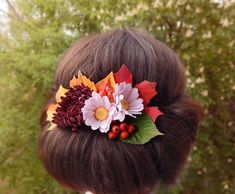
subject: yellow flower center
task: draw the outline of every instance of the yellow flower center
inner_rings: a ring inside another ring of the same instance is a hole
[[[123,99],[124,100],[121,100],[122,109],[123,108],[127,110],[129,106],[127,100]]]
[[[95,111],[95,117],[96,119],[101,121],[105,120],[108,116],[108,110],[104,107],[98,107]]]

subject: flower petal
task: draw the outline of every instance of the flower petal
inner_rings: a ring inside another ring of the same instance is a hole
[[[139,111],[138,111],[127,111],[133,115],[139,115],[143,113]]]
[[[96,92],[94,90],[92,93],[92,97],[97,100],[98,98],[99,100],[101,96]]]
[[[98,121],[92,117],[89,118],[85,120],[85,123],[87,126],[91,126],[92,129],[95,130],[99,128],[99,121]]]
[[[132,101],[128,104],[129,108],[127,109],[135,107],[143,107],[143,99],[139,98],[137,99],[136,99],[133,101]]]
[[[107,118],[106,120],[102,121],[101,120],[100,127],[103,128],[107,128],[109,126],[109,122]]]
[[[133,106],[129,106],[128,111],[142,111],[144,108],[143,104],[138,104],[140,105]]]
[[[89,106],[90,109],[94,110],[96,106],[93,105],[96,105],[96,100],[93,98],[89,98],[89,99],[85,101],[85,106]]]
[[[115,105],[117,109],[118,112],[121,112],[121,115],[120,113],[115,115],[114,118],[114,119],[123,121],[122,120],[124,119],[125,115],[129,115],[135,118],[134,114],[142,114],[141,110],[142,111],[144,109],[143,100],[142,98],[138,98],[139,96],[138,89],[136,88],[132,88],[132,85],[124,82],[123,83],[117,84],[115,90]],[[126,100],[128,105],[128,109],[127,110],[123,107],[122,102],[123,98],[124,99]]]
[[[111,105],[108,97],[106,96],[104,96],[103,99],[103,104],[106,109],[109,109]]]
[[[106,133],[109,131],[109,127],[103,128],[100,127],[99,129],[101,131],[99,132]]]
[[[121,123],[125,118],[125,114],[124,114],[120,112],[119,113],[119,119],[118,119]]]
[[[94,117],[94,111],[83,111],[83,118],[84,120],[90,118],[90,117]]]
[[[91,126],[92,130],[97,130],[99,128],[100,122],[99,120],[98,122],[94,122]]]
[[[133,88],[132,92],[131,93],[128,97],[127,100],[128,102],[132,102],[133,101],[139,97],[138,89],[137,88]]]
[[[109,115],[111,116],[117,112],[117,110],[115,106],[110,106],[109,111]]]
[[[81,109],[83,114],[83,118],[87,126],[91,126],[92,130],[94,130],[98,129],[102,132],[107,132],[109,129],[111,122],[113,118],[113,114],[115,114],[116,110],[116,106],[114,106],[114,102],[112,105],[110,102],[108,97],[107,96],[101,97],[97,92],[93,91],[92,93],[92,97],[91,97],[86,101],[85,102],[85,106]],[[104,120],[102,120],[102,121],[95,118],[95,111],[97,107],[103,107],[107,109],[108,113],[108,117]]]
[[[128,113],[127,115],[132,116],[130,117],[136,118],[136,116],[135,116],[129,112]]]
[[[133,89],[131,84],[126,84],[126,85],[123,89],[123,91],[121,91],[123,95],[124,95],[127,100],[132,93],[134,88],[135,89],[134,87]],[[138,95],[138,90],[137,93]]]

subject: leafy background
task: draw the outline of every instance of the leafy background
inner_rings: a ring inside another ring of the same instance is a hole
[[[62,53],[70,46],[72,42],[80,37],[89,33],[107,31],[114,28],[129,27],[137,27],[146,29],[157,38],[165,42],[178,53],[186,67],[188,79],[188,89],[194,99],[198,100],[205,107],[206,119],[201,126],[197,141],[183,176],[178,180],[177,185],[167,190],[159,187],[158,194],[235,194],[235,187],[235,157],[235,55],[234,51],[235,43],[235,0],[226,1],[192,0],[97,0],[1,0],[0,5],[6,4],[6,9],[0,8],[0,143],[0,194],[71,194],[72,192],[63,189],[48,176],[39,161],[37,154],[37,145],[39,130],[39,113],[42,106],[46,102],[47,93],[50,88],[57,62]]]

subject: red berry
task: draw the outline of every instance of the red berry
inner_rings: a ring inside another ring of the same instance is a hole
[[[112,128],[112,132],[115,132],[113,133],[118,134],[120,131],[120,127],[118,125],[114,125]]]
[[[120,124],[120,130],[123,131],[127,131],[128,127],[128,125],[127,124],[123,122],[123,123]]]
[[[106,92],[104,91],[100,91],[99,93],[101,97],[106,96]]]
[[[129,124],[128,127],[127,131],[130,133],[133,133],[135,130],[135,126],[133,124]]]
[[[130,134],[126,131],[122,131],[120,136],[122,139],[126,139],[129,135]]]
[[[109,92],[111,91],[107,92],[107,95],[109,99],[113,99],[113,92]]]
[[[117,135],[117,134],[111,131],[111,133],[110,131],[108,135],[109,139],[116,139]]]

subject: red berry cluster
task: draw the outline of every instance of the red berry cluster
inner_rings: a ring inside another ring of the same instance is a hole
[[[114,90],[111,86],[107,85],[104,90],[102,90],[99,92],[100,96],[104,97],[102,96],[109,96],[107,97],[111,100],[113,100],[113,94]]]
[[[116,139],[120,134],[121,139],[125,139],[129,137],[131,133],[132,134],[136,129],[135,126],[132,124],[128,124],[124,122],[121,123],[117,124],[116,124],[112,126],[111,130],[108,135],[109,138],[112,139]]]

